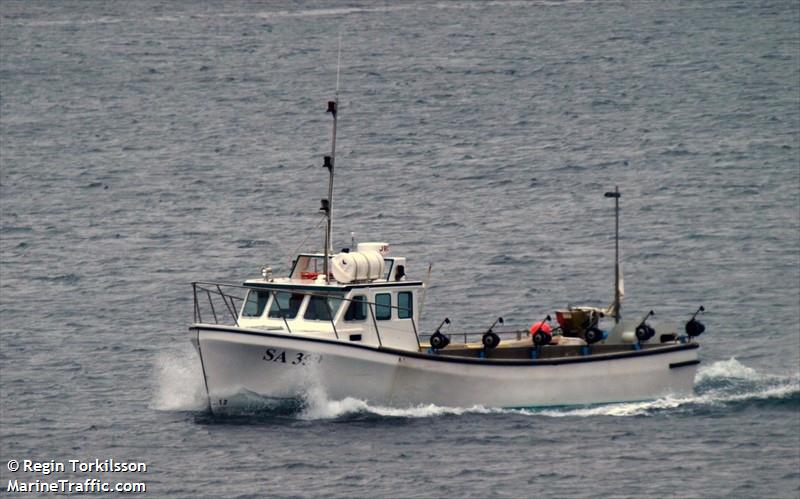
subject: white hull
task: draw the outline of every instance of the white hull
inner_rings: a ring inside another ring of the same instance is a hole
[[[592,404],[653,399],[668,394],[683,395],[691,393],[698,362],[697,345],[689,344],[651,351],[629,352],[606,357],[592,356],[582,358],[502,361],[464,359],[368,347],[355,344],[240,328],[208,325],[194,325],[191,332],[199,348],[211,410],[225,409],[238,393],[253,393],[266,398],[299,399],[312,388],[321,388],[329,399],[359,398],[373,404],[404,407],[426,404],[455,407],[471,407],[477,405],[502,408]]]

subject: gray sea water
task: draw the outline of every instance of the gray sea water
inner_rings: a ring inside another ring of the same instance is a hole
[[[799,497],[800,489],[800,5],[796,0],[441,2],[57,2],[1,0],[0,5],[0,455],[0,490],[12,479],[44,480],[74,475],[9,472],[7,460],[109,459],[147,462],[147,473],[77,473],[74,477],[144,481],[152,497]],[[654,308],[657,325],[685,320],[701,303],[707,310],[695,396],[637,403],[514,411],[426,406],[403,411],[312,393],[298,410],[216,418],[207,413],[199,364],[188,338],[192,280],[243,281],[267,263],[284,273],[295,251],[322,248],[317,209],[327,185],[321,157],[329,150],[330,119],[323,111],[336,90],[337,36],[342,35],[335,225],[336,247],[356,239],[389,241],[395,255],[407,255],[409,276],[423,278],[433,262],[424,326],[427,331],[447,314],[457,327],[480,331],[499,315],[521,328],[568,303],[608,304],[613,294],[613,208],[602,192],[621,187],[625,313],[635,316]]]

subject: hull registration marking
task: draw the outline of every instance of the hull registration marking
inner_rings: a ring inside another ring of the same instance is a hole
[[[265,349],[265,351],[261,359],[266,362],[276,362],[285,364],[305,366],[315,362],[320,364],[323,356],[304,352],[289,352],[288,356],[286,351],[273,348]]]

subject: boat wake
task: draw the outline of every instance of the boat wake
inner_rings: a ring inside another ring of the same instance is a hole
[[[254,417],[258,419],[277,417],[305,420],[392,418],[422,418],[476,414],[507,414],[542,417],[604,417],[653,416],[663,414],[695,414],[718,410],[726,411],[749,407],[753,405],[783,407],[795,410],[800,406],[800,375],[784,376],[761,373],[733,359],[719,361],[700,369],[695,379],[695,395],[681,397],[668,396],[649,401],[616,403],[576,407],[521,408],[505,409],[480,406],[466,407],[446,407],[430,404],[404,408],[376,405],[356,398],[330,399],[319,385],[310,379],[303,397],[299,399],[266,399],[253,393],[239,393],[224,417],[245,418]],[[193,351],[160,355],[155,362],[155,389],[151,408],[164,411],[206,411],[207,403],[199,362]]]

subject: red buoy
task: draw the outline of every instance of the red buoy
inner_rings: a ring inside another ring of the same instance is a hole
[[[535,334],[536,332],[541,331],[548,334],[552,333],[552,329],[550,325],[545,321],[540,321],[542,322],[535,323],[531,326],[530,331],[531,334]]]
[[[548,344],[552,341],[552,328],[545,320],[532,325],[530,329],[530,333],[532,337],[532,342],[537,348]]]

